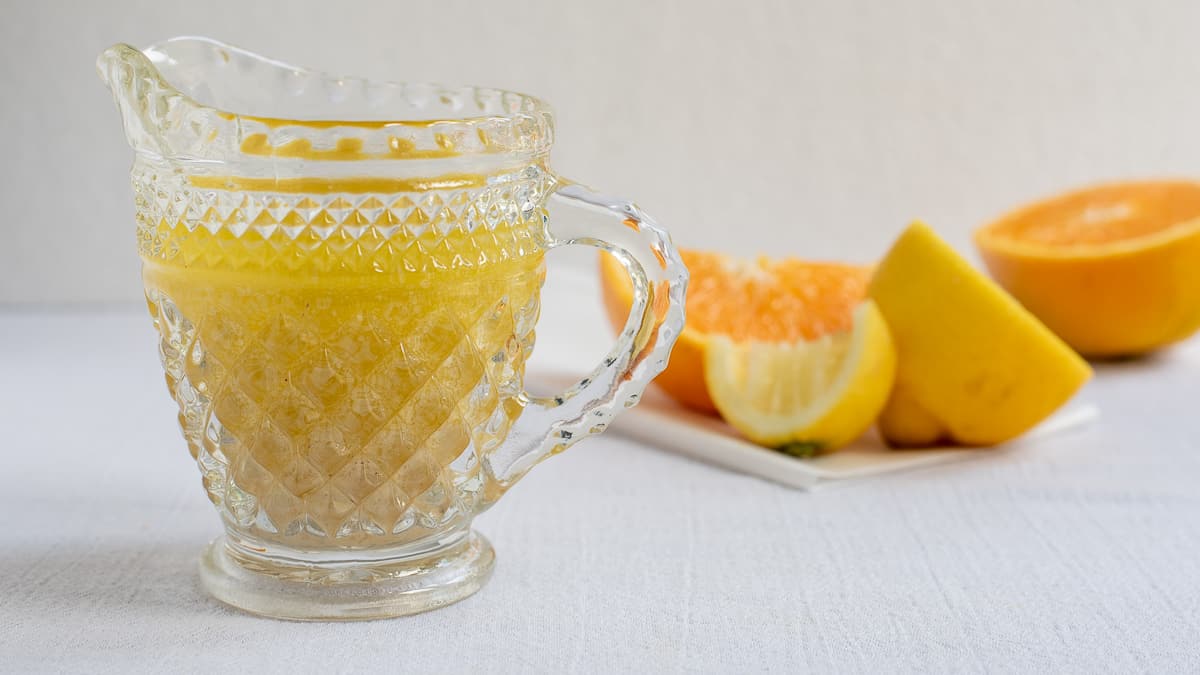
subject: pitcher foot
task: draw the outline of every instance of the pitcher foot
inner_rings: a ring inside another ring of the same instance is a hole
[[[479,590],[491,575],[495,559],[494,551],[487,539],[470,530],[455,543],[422,555],[391,560],[356,561],[343,559],[327,563],[305,561],[301,564],[279,557],[246,558],[232,550],[225,536],[219,537],[208,546],[200,561],[200,577],[204,588],[219,601],[250,613],[282,619],[306,621],[341,621],[379,619],[414,614],[439,608],[466,598]]]

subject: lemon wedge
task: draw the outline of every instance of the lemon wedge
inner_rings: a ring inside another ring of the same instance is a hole
[[[855,439],[871,425],[888,399],[896,369],[896,355],[888,327],[878,307],[870,300],[855,307],[851,330],[788,343],[737,342],[725,336],[711,335],[705,350],[705,381],[713,402],[724,419],[751,441],[802,456],[835,450]]]
[[[920,446],[946,441],[957,444],[983,446],[999,444],[1024,433],[1068,401],[1092,374],[1087,363],[1010,295],[971,266],[927,226],[918,222],[907,228],[875,270],[869,292],[888,322],[897,350],[899,366],[893,393],[878,422],[882,436],[893,446]]]

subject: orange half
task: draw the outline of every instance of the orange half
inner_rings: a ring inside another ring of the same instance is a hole
[[[1084,189],[1025,206],[978,230],[974,239],[989,270],[999,283],[1058,335],[1083,355],[1105,357],[1144,353],[1190,336],[1200,327],[1200,181],[1145,181],[1108,184]]]

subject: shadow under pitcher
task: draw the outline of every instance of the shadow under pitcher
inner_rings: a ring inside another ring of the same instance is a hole
[[[602,429],[661,371],[682,325],[687,273],[667,235],[631,202],[605,197],[555,175],[547,166],[554,123],[546,104],[529,96],[495,89],[370,81],[311,72],[205,38],[175,38],[143,50],[120,44],[103,52],[97,65],[117,104],[135,157],[131,174],[146,300],[160,337],[160,354],[184,436],[226,529],[200,560],[203,585],[219,600],[254,613],[293,619],[367,619],[416,613],[452,603],[478,590],[490,575],[495,556],[489,543],[471,530],[471,521],[537,462]],[[579,243],[614,252],[634,281],[636,302],[615,347],[589,376],[555,398],[534,397],[524,391],[524,367],[532,349],[548,248]],[[597,227],[549,221],[546,206],[550,199],[614,215]]]

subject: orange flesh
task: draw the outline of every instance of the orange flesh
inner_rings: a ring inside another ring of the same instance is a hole
[[[686,301],[687,323],[675,345],[666,370],[656,378],[655,384],[677,401],[694,410],[709,413],[717,412],[705,384],[703,364],[708,334],[727,335],[738,341],[793,342],[853,329],[853,309],[864,300],[871,271],[869,267],[831,263],[815,263],[798,260],[771,261],[761,257],[756,261],[737,260],[713,252],[679,251],[691,274]],[[632,284],[614,257],[601,253],[601,267],[605,307],[613,329],[619,333],[624,327],[632,301]]]
[[[1200,181],[1142,181],[1091,187],[1040,202],[1015,211],[976,232],[975,241],[992,276],[1038,318],[1080,353],[1094,357],[1114,357],[1145,353],[1190,336],[1200,328]]]
[[[1146,183],[1129,183],[1089,188],[1040,203],[1013,213],[984,229],[989,236],[1014,241],[1057,247],[1098,245],[1148,236],[1200,217],[1200,183],[1181,181]]]
[[[724,334],[736,341],[792,342],[813,339],[829,334],[847,331],[852,328],[854,308],[865,298],[870,275],[870,267],[833,263],[817,263],[792,259],[772,260],[762,257],[754,261],[736,260],[719,254],[683,251],[682,257],[691,274],[686,304],[688,330],[706,334]]]

